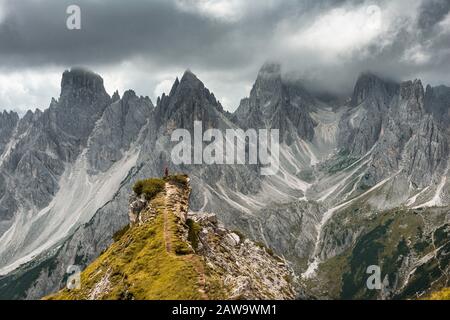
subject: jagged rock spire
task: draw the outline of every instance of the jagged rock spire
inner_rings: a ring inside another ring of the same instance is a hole
[[[188,69],[184,73],[180,81],[177,77],[168,96],[164,94],[157,101],[156,113],[157,121],[165,126],[169,120],[172,121],[172,126],[183,128],[191,129],[195,120],[203,121],[205,123],[214,123],[219,121],[220,116],[216,113],[223,113],[223,109],[221,105],[216,99],[214,95],[207,89],[203,83],[193,72]]]
[[[388,80],[385,80],[370,72],[363,72],[359,77],[355,85],[354,90],[351,101],[351,106],[357,106],[365,100],[371,98],[380,100],[380,102],[387,103],[393,96],[398,90],[399,86],[398,84]]]
[[[106,94],[104,86],[103,79],[97,74],[89,70],[77,67],[63,73],[61,84],[61,96],[64,97],[65,95],[78,90],[82,90],[93,93]]]
[[[113,103],[121,99],[120,95],[119,94],[118,90],[116,90],[113,95],[111,101],[112,99],[112,103]]]
[[[177,77],[170,91],[170,95],[169,93],[170,96],[174,95],[178,87],[180,82],[179,81],[178,77]]]
[[[283,79],[281,71],[281,64],[271,62],[263,65],[259,72],[248,99],[243,99],[233,118],[236,123],[245,128],[255,128],[268,127],[280,130],[280,136],[283,141],[289,143],[293,142],[297,136],[310,141],[314,135],[314,122],[308,112],[315,108],[316,101],[303,87],[299,81],[295,81]]]

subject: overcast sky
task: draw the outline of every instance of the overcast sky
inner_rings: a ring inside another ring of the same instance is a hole
[[[22,110],[48,107],[52,96],[58,98],[61,73],[72,66],[88,67],[101,75],[110,94],[117,89],[120,93],[129,88],[134,89],[138,94],[150,96],[154,102],[163,91],[167,93],[176,76],[181,76],[185,69],[190,68],[220,100],[226,109],[233,111],[238,106],[240,99],[248,95],[259,68],[266,61],[282,61],[284,71],[304,80],[306,85],[316,90],[345,93],[351,90],[359,73],[370,70],[384,76],[400,80],[420,78],[426,83],[450,85],[450,0],[398,0],[380,1],[336,0],[116,0],[0,0],[0,109]],[[81,7],[81,30],[67,30],[66,25],[66,9],[72,3]]]

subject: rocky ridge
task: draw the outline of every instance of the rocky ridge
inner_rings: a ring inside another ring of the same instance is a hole
[[[287,261],[277,256],[263,245],[259,245],[237,233],[227,230],[214,214],[188,211],[188,201],[190,193],[189,178],[183,177],[173,181],[170,176],[165,182],[163,189],[149,201],[143,196],[131,196],[129,209],[130,225],[117,235],[115,243],[82,273],[80,290],[63,290],[48,299],[211,299],[293,299],[296,295],[294,285],[294,274]]]

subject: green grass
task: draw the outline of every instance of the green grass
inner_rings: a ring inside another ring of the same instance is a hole
[[[133,187],[133,191],[134,191],[136,195],[140,196],[144,194],[146,199],[149,200],[153,199],[155,196],[163,190],[165,185],[165,181],[162,179],[155,178],[151,178],[149,179],[141,180],[137,181]]]
[[[184,174],[177,174],[175,175],[169,175],[169,176],[164,178],[165,181],[180,185],[181,186],[186,186],[188,182],[188,180],[187,182],[188,176]]]
[[[342,279],[343,275],[348,271],[348,255],[342,254],[327,260],[319,265],[318,274],[318,279],[312,279],[308,280],[308,286],[313,287],[317,286],[321,288],[326,289],[326,292],[320,291],[322,292],[314,291],[315,294],[319,296],[326,296],[332,299],[339,299],[341,294],[342,284]]]
[[[441,290],[433,293],[428,297],[427,296],[426,300],[450,300],[450,288],[445,288]]]
[[[176,254],[181,255],[186,255],[194,253],[192,249],[184,239],[183,241],[183,233],[181,229],[177,227],[180,223],[181,223],[179,218],[175,215],[173,214],[169,214],[168,218],[171,222],[171,225],[170,230],[171,236],[170,240],[171,242],[172,248]]]
[[[127,225],[118,231],[113,235],[113,239],[115,242],[120,240],[125,233],[129,230],[130,226],[128,223]]]
[[[339,172],[348,167],[356,162],[359,158],[350,156],[348,152],[344,151],[340,151],[337,156],[329,160],[323,165],[326,169],[326,173],[333,174]]]
[[[193,220],[191,219],[187,219],[186,223],[189,229],[188,238],[188,239],[195,251],[196,249],[197,251],[199,239],[199,233],[201,229],[200,225]]]
[[[125,300],[129,299],[144,300],[198,300],[205,299],[205,294],[199,291],[201,284],[200,279],[201,273],[207,278],[206,297],[210,299],[224,299],[225,291],[220,277],[208,268],[200,256],[193,254],[192,248],[182,239],[181,223],[178,217],[165,206],[165,192],[160,192],[150,201],[157,214],[151,222],[123,229],[116,234],[114,243],[98,258],[81,273],[81,290],[69,290],[65,289],[47,298],[49,300],[84,300],[89,299],[93,289],[103,282],[108,284],[101,291],[100,299],[107,300]],[[167,231],[169,236],[171,250],[167,251],[166,239],[164,232],[165,216],[167,220]],[[195,232],[199,233],[199,227],[192,223],[191,228]]]

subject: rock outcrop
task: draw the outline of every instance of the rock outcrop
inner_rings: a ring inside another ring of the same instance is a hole
[[[262,244],[255,243],[240,233],[228,230],[217,219],[216,215],[207,213],[190,213],[188,217],[199,225],[198,235],[199,239],[196,251],[205,258],[206,264],[213,272],[219,275],[227,289],[229,299],[291,299],[295,298],[294,284],[295,276],[288,261],[274,254],[272,250],[268,249]]]
[[[362,156],[368,152],[379,139],[382,131],[382,126],[386,119],[392,99],[398,93],[399,85],[383,79],[369,73],[364,73],[358,78],[350,103],[350,107],[345,113],[340,123],[338,143],[338,148],[355,156]]]
[[[234,121],[244,128],[276,128],[280,130],[280,139],[284,142],[291,144],[299,138],[311,141],[314,136],[314,128],[316,124],[309,113],[316,109],[318,102],[302,85],[299,81],[283,78],[281,71],[281,65],[274,63],[267,63],[260,70],[257,78],[248,98],[243,99],[240,105],[233,116]]]

